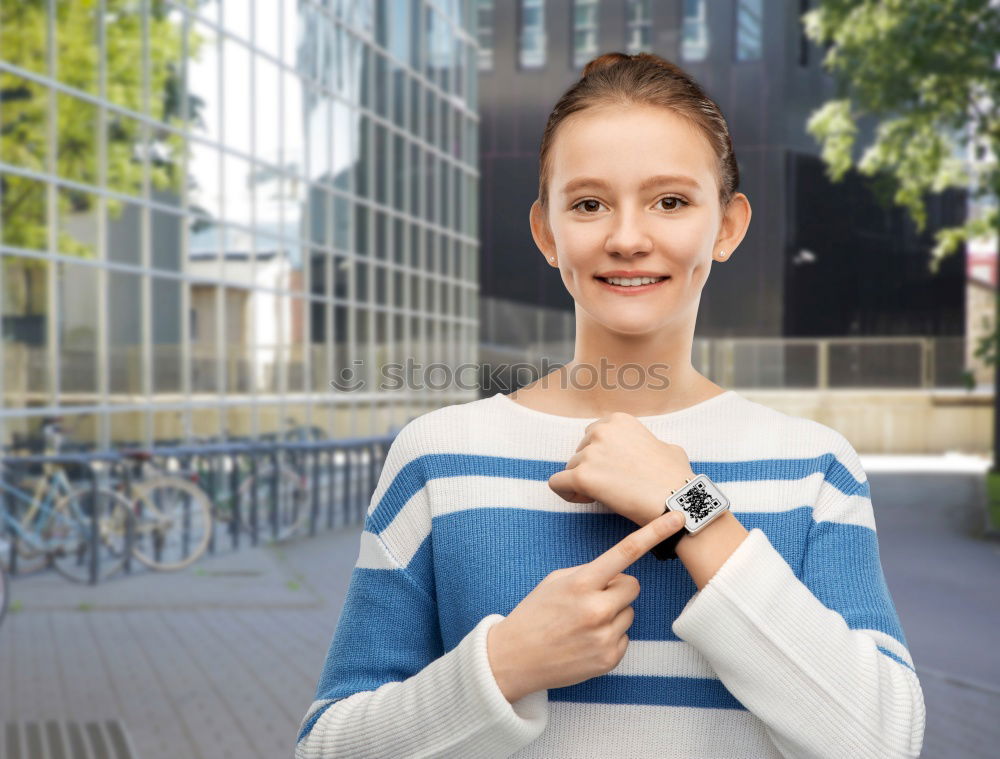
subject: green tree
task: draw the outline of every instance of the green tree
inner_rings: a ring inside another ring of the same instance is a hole
[[[971,146],[981,146],[1000,157],[1000,4],[992,0],[822,0],[802,17],[807,37],[827,47],[823,64],[834,76],[838,94],[811,115],[806,130],[818,140],[829,178],[838,182],[855,164],[861,173],[874,178],[879,194],[906,208],[920,232],[926,225],[926,198],[951,187],[971,189],[973,197],[994,200],[1000,196],[1000,167],[995,160],[973,173],[964,158]],[[937,230],[930,268],[936,272],[942,258],[953,253],[970,238],[993,234],[1000,228],[1000,215],[995,204],[962,225]],[[992,335],[983,339],[974,354],[995,366],[1000,352],[1000,298]],[[875,124],[873,142],[857,151],[858,122],[865,117]],[[995,398],[994,470],[1000,471],[1000,415]]]
[[[0,161],[38,173],[51,173],[81,185],[99,185],[98,135],[101,126],[99,106],[83,97],[56,91],[29,75],[50,76],[85,95],[100,96],[101,37],[104,41],[105,97],[116,105],[174,127],[181,127],[180,91],[183,41],[183,29],[161,0],[151,1],[147,20],[149,97],[144,97],[143,20],[137,0],[105,0],[102,14],[97,0],[58,0],[50,34],[48,3],[43,0],[0,0],[0,59],[29,73],[0,70]],[[5,245],[34,250],[51,250],[83,257],[93,255],[92,245],[73,237],[62,221],[69,215],[93,211],[97,196],[77,187],[61,187],[51,195],[45,181],[11,172],[0,174],[0,237]],[[106,186],[125,195],[142,195],[144,154],[149,156],[151,184],[158,189],[179,192],[184,178],[184,140],[176,133],[109,109],[105,110]],[[26,259],[5,258],[6,313],[44,313],[45,288],[40,279],[43,264]],[[49,241],[47,221],[50,203],[57,218],[57,240]],[[120,216],[122,203],[109,197],[107,207],[110,218]],[[199,41],[191,35],[188,54],[195,55]]]

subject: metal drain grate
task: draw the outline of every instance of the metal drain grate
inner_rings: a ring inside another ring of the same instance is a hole
[[[4,740],[0,744],[0,759],[137,759],[126,731],[118,720],[108,720],[99,722],[46,721],[42,722],[6,722]]]

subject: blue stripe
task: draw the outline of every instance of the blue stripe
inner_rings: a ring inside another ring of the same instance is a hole
[[[465,476],[493,477],[534,481],[546,481],[555,473],[565,468],[565,462],[483,455],[449,453],[421,455],[405,464],[386,490],[372,514],[370,531],[380,534],[395,518],[409,500],[430,480],[444,477]],[[707,474],[714,482],[749,482],[763,480],[791,480],[802,479],[818,472],[824,472],[826,481],[846,495],[861,495],[870,498],[869,483],[857,481],[846,467],[831,452],[809,458],[780,458],[730,462],[691,462],[693,472]]]
[[[315,700],[344,697],[356,692],[375,688],[387,681],[404,680],[422,669],[425,664],[441,656],[440,633],[435,605],[417,588],[402,569],[371,569],[354,567],[341,615],[317,687]]]
[[[915,674],[915,670],[914,667],[897,655],[882,646],[877,646],[878,650],[885,655],[899,663]]]
[[[548,701],[623,705],[678,706],[700,708],[731,709],[747,711],[746,707],[731,694],[719,678],[696,678],[676,676],[636,676],[605,674],[568,687],[549,689]]]
[[[301,729],[297,737],[296,742],[299,743],[306,737],[324,713],[338,701],[343,699],[337,699],[320,707],[306,722]]]
[[[887,586],[879,557],[877,536],[874,530],[866,526],[828,521],[814,522],[810,530],[801,579],[815,596],[826,606],[842,615],[851,629],[871,629],[883,632],[908,648],[901,625]]]
[[[435,586],[445,651],[460,643],[459,631],[467,631],[489,613],[509,614],[552,570],[589,562],[636,529],[632,521],[616,513],[573,513],[514,508],[479,508],[454,511],[433,518],[433,547],[427,535],[407,569],[423,586]],[[758,527],[796,575],[824,605],[842,615],[849,628],[879,630],[907,647],[878,556],[877,535],[870,527],[826,521],[814,522],[809,505],[781,512],[734,512],[747,531]],[[638,579],[642,590],[633,605],[637,615],[629,634],[633,640],[679,640],[670,627],[697,588],[680,561],[662,562],[647,554],[625,570]],[[503,583],[496,583],[497,568],[509,563],[512,556],[520,557],[530,571],[507,572]]]
[[[426,538],[407,569],[422,582],[437,583],[437,608],[446,652],[455,647],[469,629],[490,613],[508,614],[553,570],[589,562],[635,530],[634,522],[616,513],[567,513],[515,508],[477,508],[451,512],[433,518],[433,551]],[[630,640],[678,641],[670,626],[697,589],[681,561],[662,562],[647,554],[625,570],[640,582],[641,593],[633,603],[636,617],[629,631]],[[758,526],[771,536],[775,548],[792,567],[801,564],[801,552],[811,521],[811,509],[803,507],[787,512],[737,515],[748,530]],[[516,571],[502,571],[502,582],[498,582],[498,569],[510,565],[512,556],[518,557]]]

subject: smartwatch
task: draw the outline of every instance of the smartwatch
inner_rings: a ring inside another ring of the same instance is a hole
[[[665,502],[666,507],[664,513],[671,510],[681,512],[685,517],[685,525],[675,533],[651,549],[651,553],[659,560],[677,559],[676,546],[685,534],[695,534],[703,529],[710,523],[730,508],[730,501],[706,474],[699,474],[693,478],[687,478],[684,485],[678,489],[672,490]]]

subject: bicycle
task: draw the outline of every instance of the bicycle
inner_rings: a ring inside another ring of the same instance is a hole
[[[241,507],[238,523],[241,530],[251,536],[269,528],[272,541],[281,542],[289,539],[304,529],[308,520],[310,488],[307,478],[289,465],[270,461],[254,473],[252,466],[238,452],[221,458],[221,472],[211,466],[211,462],[200,458],[196,464],[200,481],[211,483],[211,494],[216,520],[231,526],[236,516],[237,500]],[[266,510],[266,522],[256,521],[255,516],[260,513],[252,511],[255,488],[258,510],[262,504]],[[234,492],[228,485],[235,467],[239,483]]]
[[[90,486],[74,487],[61,466],[47,461],[32,493],[19,489],[0,477],[0,490],[4,495],[0,516],[8,534],[16,539],[14,548],[20,561],[29,562],[29,572],[51,565],[65,578],[79,582],[90,582],[92,561],[96,561],[96,580],[106,579],[120,569],[124,562],[131,519],[130,503],[115,492]],[[9,506],[11,499],[26,506],[20,520],[14,517]],[[55,445],[45,447],[58,449],[58,429],[45,429],[46,439],[55,438]],[[95,545],[98,551],[96,557],[92,552]],[[96,523],[97,535],[92,531]],[[92,502],[96,492],[97,503]]]
[[[196,482],[198,478],[194,473],[170,474],[152,464],[154,453],[146,451],[127,451],[121,455],[140,463],[142,475],[132,483],[131,509],[134,523],[133,555],[146,566],[154,570],[167,571],[182,569],[192,564],[207,550],[213,527],[213,505],[211,499]]]

